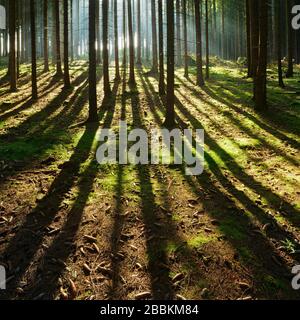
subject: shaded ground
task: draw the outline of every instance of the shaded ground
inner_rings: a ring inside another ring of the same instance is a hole
[[[95,159],[97,129],[110,127],[117,130],[120,119],[127,120],[131,127],[150,129],[162,124],[164,112],[164,100],[157,95],[157,80],[144,74],[146,70],[137,71],[137,88],[128,88],[125,76],[121,83],[112,83],[114,93],[111,98],[103,100],[101,69],[98,73],[99,87],[99,125],[84,125],[88,105],[87,64],[78,61],[71,66],[73,90],[62,91],[62,83],[52,80],[53,71],[47,74],[39,73],[39,103],[30,102],[30,82],[26,74],[30,66],[22,67],[20,90],[16,93],[7,93],[7,83],[2,82],[0,90],[0,260],[8,269],[8,290],[0,294],[5,299],[200,299],[300,299],[300,293],[291,289],[291,268],[300,261],[299,167],[299,82],[291,78],[285,91],[276,87],[276,73],[269,69],[269,89],[270,111],[265,115],[258,115],[253,110],[251,98],[251,81],[243,78],[245,72],[233,64],[213,66],[211,79],[203,89],[196,88],[193,69],[189,80],[184,79],[181,69],[176,74],[176,113],[179,126],[206,129],[206,165],[204,174],[199,177],[186,177],[182,166],[143,166],[99,165]]]

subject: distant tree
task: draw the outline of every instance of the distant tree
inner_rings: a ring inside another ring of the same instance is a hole
[[[126,0],[123,0],[123,65],[124,69],[126,68],[127,60],[127,56],[126,47],[127,43],[126,39],[127,35],[126,22]]]
[[[68,13],[68,1],[70,0],[63,0],[64,10],[63,12],[64,16],[64,86],[67,90],[68,89],[71,87],[70,81],[69,68],[69,31],[68,24],[69,26]]]
[[[169,4],[166,6],[167,14],[167,86],[166,109],[166,116],[164,124],[166,127],[171,128],[175,126],[175,114],[174,105],[175,101],[174,88],[175,77],[174,72],[174,65],[175,61],[174,56],[175,51],[174,44],[174,4],[173,0],[167,3]]]
[[[100,0],[96,0],[96,11],[95,9],[96,21],[95,25],[96,27],[96,39],[97,43],[96,58],[97,64],[102,63],[101,50],[100,46],[101,42],[100,35]]]
[[[165,89],[164,70],[164,58],[163,29],[163,11],[162,0],[158,0],[158,15],[159,35],[159,93],[160,95],[164,95],[165,93]]]
[[[35,0],[30,0],[30,12],[31,32],[31,64],[32,68],[31,68],[32,88],[32,99],[35,100],[38,98],[37,85],[37,78],[36,51],[36,36],[35,15]]]
[[[178,67],[182,65],[181,52],[181,28],[180,9],[180,0],[176,0],[176,64]]]
[[[44,0],[43,3],[43,36],[44,46],[43,44],[44,50],[44,72],[49,72],[49,63],[48,44],[48,0]]]
[[[197,73],[197,80],[196,82],[198,86],[202,86],[205,84],[203,76],[203,72],[202,67],[203,67],[202,58],[202,32],[200,14],[200,6],[203,2],[200,0],[194,0],[195,10],[195,19],[196,39],[196,53]]]
[[[210,78],[209,77],[209,21],[208,4],[208,0],[205,0],[205,21],[206,45],[206,79]]]
[[[157,29],[156,22],[157,24],[156,15],[156,7],[155,0],[151,0],[151,8],[152,26],[152,68],[151,72],[155,74],[159,73],[158,72],[158,63],[157,44]]]
[[[255,14],[259,16],[259,46],[258,67],[256,75],[254,77],[254,94],[255,108],[259,111],[263,111],[267,109],[267,96],[266,92],[267,76],[267,62],[268,30],[268,0],[260,0],[258,9]]]
[[[128,0],[127,5],[128,3],[128,22],[129,42],[129,57],[130,63],[129,82],[131,85],[135,85],[135,81],[134,64],[135,60],[134,55],[134,44],[133,33],[132,14],[132,9],[131,0]]]
[[[59,9],[60,5],[59,4],[59,0],[53,0],[55,1],[54,6],[55,4],[54,10],[55,8],[55,27],[56,45],[55,43],[56,51],[56,76],[60,77],[63,75],[61,61],[60,39],[60,13]]]
[[[275,10],[274,15],[275,13],[275,39],[274,37],[275,45],[275,49],[277,57],[278,73],[278,80],[279,86],[283,88],[284,86],[283,78],[282,61],[282,34],[281,17],[281,13],[280,6],[281,0],[276,0],[276,2],[274,2]]]
[[[115,43],[114,41],[115,57],[115,80],[117,81],[121,79],[120,75],[119,60],[119,47],[118,43],[119,39],[118,32],[118,1],[116,0],[114,0],[114,35]]]
[[[286,77],[288,78],[293,77],[294,71],[293,65],[294,51],[294,34],[291,23],[291,12],[292,8],[293,0],[287,0],[285,1],[286,5],[286,11],[287,31],[287,38],[288,54],[287,59],[288,57],[288,69],[286,73]]]
[[[141,36],[141,0],[137,0],[137,66],[141,66],[142,64],[142,60],[141,49],[142,45]]]
[[[96,0],[90,0],[89,3],[89,115],[88,122],[98,122],[97,107],[97,102],[96,79],[96,50],[95,46],[96,40],[96,28],[95,30],[96,22],[95,24],[96,18]]]
[[[188,53],[188,49],[187,30],[187,5],[186,0],[183,0],[183,20],[184,46],[184,75],[187,79],[189,75],[189,70]]]
[[[103,18],[102,16],[103,28],[103,71],[104,87],[104,91],[105,95],[109,95],[111,92],[109,76],[109,62],[108,41],[108,14],[109,4],[108,0],[103,0],[102,3],[102,10]]]
[[[17,89],[17,85],[16,54],[16,39],[15,35],[16,31],[16,1],[14,0],[10,0],[9,3],[9,69],[8,73],[10,77],[10,90],[12,91],[16,91]]]
[[[250,24],[251,44],[251,65],[252,69],[251,74],[254,78],[257,72],[258,65],[259,49],[259,16],[257,12],[257,10],[259,2],[258,0],[254,0],[250,1]]]

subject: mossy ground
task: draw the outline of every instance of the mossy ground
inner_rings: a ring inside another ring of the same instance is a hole
[[[300,239],[299,190],[299,67],[293,79],[286,80],[286,89],[277,88],[275,68],[269,68],[268,95],[269,111],[263,114],[256,113],[253,108],[251,79],[245,79],[245,69],[233,63],[213,63],[205,88],[195,87],[195,70],[191,67],[189,80],[183,77],[183,69],[176,72],[176,119],[179,125],[205,129],[205,172],[199,177],[186,177],[181,166],[140,166],[100,165],[95,161],[98,128],[118,128],[119,119],[127,120],[129,127],[140,127],[148,129],[162,125],[166,101],[158,96],[157,79],[148,76],[145,69],[136,70],[137,87],[133,90],[127,86],[126,76],[121,83],[111,83],[114,95],[103,100],[101,69],[98,70],[98,86],[99,124],[86,125],[88,102],[87,65],[84,61],[71,64],[72,90],[64,92],[62,81],[52,80],[54,69],[45,74],[39,65],[39,102],[33,103],[30,99],[30,65],[21,65],[18,93],[8,93],[8,82],[2,81],[0,92],[0,172],[1,176],[0,209],[1,250],[0,261],[6,265],[11,279],[3,298],[61,298],[67,296],[71,299],[134,299],[139,292],[149,292],[149,297],[161,299],[181,298],[200,299],[277,299],[300,298],[299,293],[291,289],[291,269],[299,260]],[[6,70],[0,69],[0,78],[4,77]]]

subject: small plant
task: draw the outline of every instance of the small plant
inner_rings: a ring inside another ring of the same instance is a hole
[[[296,248],[294,243],[288,239],[287,239],[283,241],[281,241],[283,246],[285,250],[291,254],[297,253],[296,252]]]

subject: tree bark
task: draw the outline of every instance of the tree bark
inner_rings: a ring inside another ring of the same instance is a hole
[[[200,12],[200,8],[201,0],[194,0],[195,10],[195,19],[196,39],[196,53],[197,73],[197,80],[196,82],[197,86],[202,86],[205,84],[204,81],[202,67],[203,67],[202,58],[202,38]]]
[[[10,78],[10,90],[14,92],[15,91],[17,90],[17,85],[16,64],[16,49],[15,45],[16,23],[16,1],[14,0],[10,0],[9,3],[9,69],[8,73]]]
[[[267,51],[268,29],[268,0],[259,0],[259,10],[256,10],[256,12],[259,16],[259,52],[258,67],[257,72],[254,78],[254,93],[255,109],[259,111],[263,111],[267,109],[267,101],[266,88],[267,76],[266,72],[267,68]]]
[[[151,73],[157,74],[158,72],[158,64],[157,45],[157,36],[156,17],[156,9],[155,0],[151,0],[151,7],[152,25],[152,58],[153,60]]]
[[[109,79],[109,62],[108,41],[108,0],[103,0],[102,3],[103,24],[103,71],[104,87],[104,91],[105,95],[109,95],[111,92],[110,84]]]
[[[129,66],[130,70],[129,75],[129,84],[131,85],[135,85],[135,81],[134,64],[134,43],[133,34],[132,15],[132,11],[131,0],[128,0],[127,5],[128,3],[128,22],[129,42]]]
[[[174,44],[174,2],[170,1],[167,6],[167,64],[167,88],[166,111],[166,118],[164,124],[166,127],[171,128],[175,126],[175,115],[174,104],[175,100],[174,89],[174,75],[175,77],[174,70],[174,55],[175,51]]]
[[[142,43],[141,38],[141,0],[137,0],[137,65],[140,66],[142,65],[141,50]]]
[[[118,1],[116,0],[114,0],[114,31],[115,55],[115,80],[118,81],[119,81],[121,77],[120,78],[119,55],[119,46],[118,41],[119,43],[118,28]]]
[[[36,51],[36,36],[35,15],[35,0],[30,0],[30,13],[31,33],[31,70],[32,76],[31,74],[32,84],[32,99],[35,100],[38,98],[37,85],[37,78]]]
[[[158,0],[158,13],[159,37],[159,94],[164,96],[165,92],[164,71],[164,57],[163,38],[163,11],[162,0]]]
[[[43,37],[44,45],[44,72],[49,72],[49,64],[48,45],[48,0],[44,0],[43,13],[43,18],[44,30],[43,28],[44,34],[44,39]]]
[[[63,73],[62,70],[61,59],[60,40],[60,21],[59,4],[59,0],[55,0],[55,27],[56,43],[55,48],[56,46],[56,75],[60,77],[61,77]]]
[[[183,20],[184,38],[184,74],[185,78],[188,78],[189,76],[189,70],[188,55],[188,51],[187,32],[187,7],[186,0],[183,0]]]
[[[70,83],[69,66],[69,37],[68,18],[68,1],[70,0],[63,0],[64,10],[63,12],[64,16],[64,87],[67,89],[69,89],[71,85]]]
[[[98,122],[97,107],[97,100],[96,79],[96,50],[95,46],[96,40],[96,2],[98,0],[89,0],[89,115],[88,122]]]

